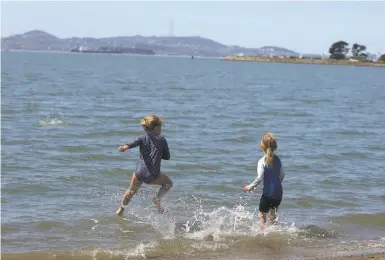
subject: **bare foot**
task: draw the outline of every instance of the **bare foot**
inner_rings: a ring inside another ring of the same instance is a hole
[[[124,209],[123,207],[119,207],[116,211],[116,214],[121,217],[123,215]]]
[[[271,220],[270,219],[270,223],[273,225],[277,225],[278,223],[278,218],[276,218]]]
[[[165,212],[164,208],[163,208],[159,206],[159,208],[157,207],[158,212],[159,214],[163,214]]]
[[[164,212],[164,210],[161,206],[159,201],[155,198],[154,197],[153,202],[155,205],[158,211],[158,213],[163,214]]]
[[[164,213],[164,209],[161,207],[160,203],[156,203],[155,205],[158,211],[158,213],[163,214]]]

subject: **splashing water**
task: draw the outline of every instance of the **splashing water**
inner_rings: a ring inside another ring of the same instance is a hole
[[[39,123],[42,126],[49,126],[64,125],[68,125],[72,123],[70,122],[65,121],[64,116],[59,112],[55,112],[57,113],[52,113],[43,117],[44,118],[40,120]]]
[[[186,203],[189,199],[180,199],[178,203],[170,204],[169,211],[164,214],[151,213],[149,214],[136,212],[135,207],[127,213],[135,218],[134,223],[145,223],[149,225],[157,232],[161,235],[161,240],[156,242],[150,247],[142,248],[140,243],[134,251],[130,251],[130,256],[138,256],[145,258],[152,254],[156,255],[161,252],[167,251],[172,254],[192,254],[203,251],[216,252],[219,250],[226,250],[243,243],[242,241],[254,241],[257,237],[257,241],[261,241],[268,239],[269,235],[274,235],[279,238],[277,243],[282,243],[288,245],[293,237],[297,235],[299,229],[292,224],[280,223],[276,225],[267,225],[262,233],[259,227],[259,220],[257,214],[246,210],[245,206],[239,204],[232,208],[227,208],[223,206],[213,210],[204,210],[201,200],[193,196],[192,197],[195,203]],[[171,213],[175,212],[172,207],[182,208],[186,206],[189,210],[183,212],[190,212],[189,216],[185,217],[181,221]],[[133,252],[140,247],[145,251]]]
[[[239,204],[232,208],[227,208],[223,206],[213,210],[204,210],[201,199],[191,195],[194,203],[187,203],[187,199],[180,199],[178,203],[170,205],[169,211],[161,215],[154,213],[146,214],[136,213],[134,208],[130,213],[137,219],[135,223],[146,223],[152,226],[155,230],[161,234],[163,239],[172,239],[181,234],[185,239],[222,241],[229,237],[254,237],[260,235],[266,236],[270,233],[283,232],[294,233],[298,230],[293,223],[289,225],[282,222],[276,225],[267,224],[262,233],[259,226],[259,219],[256,213],[246,210],[245,205]],[[171,214],[176,211],[190,212],[189,214],[178,221],[178,218]],[[172,207],[177,207],[177,210],[173,210]]]

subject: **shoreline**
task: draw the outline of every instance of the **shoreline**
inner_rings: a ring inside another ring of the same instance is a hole
[[[364,62],[360,61],[340,60],[326,59],[304,58],[300,58],[294,57],[296,58],[284,57],[273,57],[251,56],[227,56],[221,59],[224,61],[233,61],[256,62],[280,63],[304,64],[308,64],[329,65],[336,65],[355,66],[378,67],[385,67],[385,63],[377,62]]]
[[[376,253],[366,253],[348,254],[343,256],[323,257],[319,257],[311,258],[309,259],[318,260],[369,260],[367,259],[376,260],[385,260],[385,252],[380,252]]]
[[[370,252],[366,251],[347,252],[342,254],[338,254],[338,253],[334,256],[326,256],[331,254],[326,253],[325,256],[320,255],[316,256],[302,256],[293,257],[287,256],[278,259],[285,260],[351,260],[385,260],[385,249],[381,251]],[[41,252],[15,253],[1,253],[1,259],[8,260],[43,260],[47,259],[48,260],[55,256],[61,259],[79,259],[83,260],[94,259],[92,255],[82,254],[70,255],[66,252],[57,252],[53,253],[49,252],[45,252],[39,251]],[[240,255],[237,256],[232,254],[229,256],[224,257],[213,254],[209,254],[204,257],[204,259],[213,259],[224,260],[233,259],[239,257],[242,259],[253,259],[254,256]],[[199,257],[194,256],[185,256],[184,259],[188,260],[203,259]],[[115,259],[126,259],[124,255],[115,255]],[[101,254],[102,260],[104,256],[110,259],[111,255],[105,255]],[[260,259],[268,259],[264,256]],[[173,256],[168,259],[175,259]],[[153,258],[157,260],[158,257]],[[160,255],[159,258],[163,258]]]

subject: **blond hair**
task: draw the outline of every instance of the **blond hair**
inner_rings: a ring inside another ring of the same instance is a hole
[[[159,117],[155,115],[150,115],[143,117],[140,122],[142,126],[146,131],[150,131],[155,129],[155,127],[159,126],[160,128],[163,124],[163,120]]]
[[[277,148],[277,142],[275,137],[270,133],[265,133],[261,140],[260,144],[260,148],[265,152],[265,161],[269,166],[273,167],[274,156],[275,156],[274,152]]]

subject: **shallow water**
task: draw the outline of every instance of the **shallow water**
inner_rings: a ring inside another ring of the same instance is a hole
[[[7,259],[52,259],[53,254],[58,259],[165,259],[225,257],[232,259],[258,255],[262,259],[313,256],[325,251],[330,252],[385,248],[385,182],[384,177],[385,145],[385,74],[382,68],[288,64],[226,62],[214,59],[189,59],[170,57],[52,53],[2,52],[2,188],[1,192],[2,220],[2,258]],[[163,131],[171,149],[171,160],[163,162],[162,170],[174,180],[174,188],[163,201],[169,213],[161,216],[156,213],[150,199],[157,191],[156,187],[144,186],[126,210],[124,219],[119,219],[114,212],[138,160],[138,149],[121,154],[116,147],[130,141],[142,132],[138,120],[149,112],[165,116],[166,124]],[[242,186],[255,178],[257,161],[262,154],[257,150],[259,139],[265,131],[272,131],[279,139],[278,153],[287,172],[278,226],[269,227],[263,235],[258,228],[256,211],[261,190],[242,194]],[[195,220],[203,225],[198,229],[180,233],[182,224],[193,225]]]

